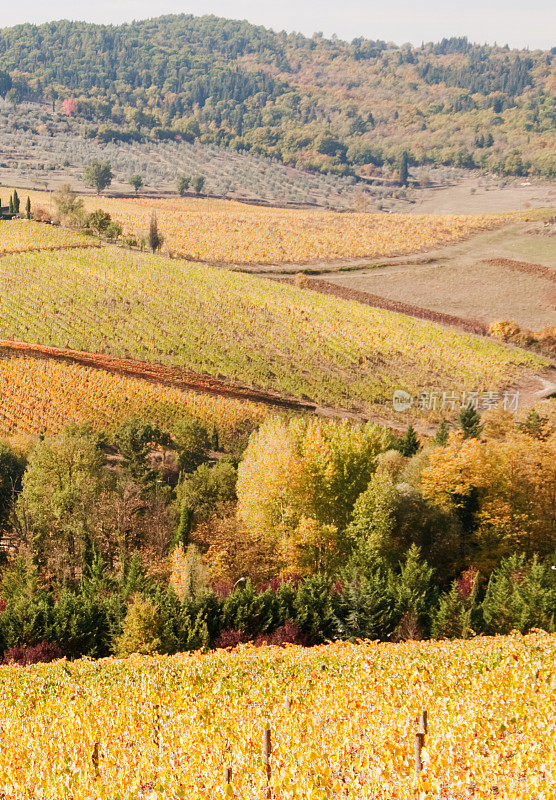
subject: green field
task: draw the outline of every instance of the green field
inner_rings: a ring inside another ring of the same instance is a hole
[[[536,356],[486,340],[462,334],[429,323],[248,276],[183,262],[107,248],[103,249],[32,253],[4,257],[0,262],[0,338],[18,340],[138,358],[191,369],[331,405],[368,409],[374,404],[389,403],[394,388],[454,390],[491,389],[521,377],[529,369],[538,369],[546,363]]]

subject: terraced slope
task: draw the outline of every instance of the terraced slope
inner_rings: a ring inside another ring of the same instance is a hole
[[[47,252],[8,256],[0,260],[0,337],[155,362],[271,390],[288,396],[370,413],[380,407],[390,408],[393,390],[401,386],[412,392],[428,389],[460,391],[489,390],[509,385],[547,364],[536,356],[483,339],[461,334],[424,321],[244,275],[188,263],[109,248],[98,250],[73,250],[53,254]]]

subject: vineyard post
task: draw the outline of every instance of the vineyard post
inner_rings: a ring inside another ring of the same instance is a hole
[[[95,742],[91,758],[92,764],[94,769],[95,779],[99,777],[100,773],[99,768],[99,741]]]
[[[271,780],[271,767],[270,763],[271,751],[271,733],[270,728],[266,727],[264,731],[263,738],[263,763],[265,767],[266,779],[265,800],[270,800],[271,796],[271,788],[270,784]]]
[[[418,722],[419,726],[419,731],[415,733],[414,744],[414,764],[415,774],[418,779],[421,774],[423,766],[422,761],[422,752],[425,742],[425,737],[428,731],[428,714],[426,709],[421,711]]]
[[[428,713],[425,708],[421,713],[419,720],[419,728],[420,732],[426,735],[428,732]]]
[[[424,745],[425,738],[425,734],[418,731],[415,735],[415,747],[414,751],[415,769],[415,774],[418,779],[422,771],[422,763],[421,752]]]

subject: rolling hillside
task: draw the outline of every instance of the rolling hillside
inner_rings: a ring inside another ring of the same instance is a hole
[[[181,15],[164,17],[115,27],[63,21],[40,26],[26,25],[0,30],[0,91],[14,106],[26,99],[64,110],[85,137],[104,142],[162,141],[171,139],[212,144],[272,157],[284,163],[317,171],[379,179],[396,177],[402,153],[407,152],[410,164],[439,164],[478,168],[509,175],[554,175],[554,107],[551,93],[554,53],[475,45],[461,38],[413,47],[356,39],[351,43],[270,31],[244,22]]]
[[[372,415],[373,411],[391,416],[392,391],[401,387],[415,394],[421,390],[452,391],[492,390],[510,385],[548,363],[538,357],[488,340],[461,334],[424,321],[228,271],[111,248],[32,252],[4,256],[0,261],[0,331],[2,339],[30,342],[155,362],[321,404]]]

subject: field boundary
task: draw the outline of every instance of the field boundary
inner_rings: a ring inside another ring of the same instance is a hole
[[[556,271],[545,265],[530,262],[514,260],[505,258],[494,258],[492,259],[484,259],[482,263],[509,269],[525,274],[540,277],[550,281],[556,283]]]
[[[98,249],[102,246],[100,242],[90,242],[92,243],[83,242],[85,243],[73,244],[33,247],[15,250],[0,250],[0,257],[5,257],[15,255],[25,255],[31,253],[35,253],[47,251],[50,252],[79,249]]]
[[[459,328],[466,332],[484,336],[488,336],[488,326],[477,320],[470,319],[435,311],[400,301],[393,300],[379,295],[345,287],[322,279],[308,279],[307,285],[303,287],[325,294],[331,295],[345,300],[358,302],[366,305],[407,315],[427,321]]]
[[[174,367],[137,360],[63,348],[0,339],[0,357],[4,354],[27,356],[70,363],[101,370],[112,374],[141,379],[153,383],[201,393],[222,396],[294,410],[316,412],[318,406],[312,402],[283,397],[270,391],[259,390],[245,385],[222,381],[212,377]]]

